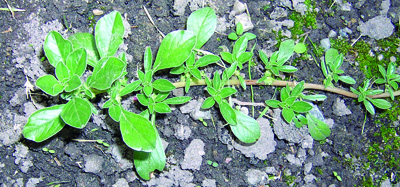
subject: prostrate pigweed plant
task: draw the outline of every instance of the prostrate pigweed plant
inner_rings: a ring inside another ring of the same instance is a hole
[[[156,128],[156,114],[161,113],[171,113],[170,105],[179,105],[189,101],[192,97],[169,97],[171,91],[179,87],[185,87],[186,92],[194,85],[205,85],[209,95],[201,106],[205,110],[217,105],[222,116],[238,140],[247,143],[255,143],[260,137],[260,126],[256,120],[233,108],[229,98],[237,92],[235,85],[240,85],[245,89],[247,85],[268,85],[283,86],[280,92],[280,100],[267,100],[265,111],[270,107],[282,109],[282,116],[287,123],[292,123],[299,128],[306,124],[312,137],[316,140],[324,140],[332,133],[326,124],[309,113],[312,108],[311,104],[305,101],[322,101],[326,99],[326,95],[306,95],[302,93],[304,89],[317,89],[336,93],[355,98],[364,104],[368,112],[375,114],[374,106],[383,109],[391,108],[391,103],[379,97],[393,97],[400,94],[397,90],[400,76],[394,73],[394,64],[389,64],[386,71],[382,65],[379,69],[383,77],[375,81],[379,84],[384,84],[388,94],[381,90],[371,90],[371,80],[366,80],[363,87],[351,88],[352,93],[334,87],[334,82],[341,81],[348,84],[356,84],[355,80],[348,76],[338,76],[344,73],[340,68],[343,62],[343,55],[332,49],[327,51],[321,66],[325,79],[322,86],[303,82],[298,83],[279,80],[279,74],[297,72],[297,67],[285,64],[293,55],[294,51],[303,53],[306,46],[295,44],[293,40],[283,41],[278,50],[269,58],[260,50],[259,57],[265,65],[265,73],[260,80],[245,80],[240,74],[244,64],[252,60],[254,55],[254,47],[248,51],[248,42],[257,37],[251,33],[244,33],[241,23],[237,24],[236,31],[228,36],[235,41],[232,52],[226,51],[220,53],[220,57],[202,50],[201,47],[208,41],[215,31],[217,20],[215,12],[208,6],[192,13],[188,18],[186,30],[173,31],[164,37],[154,60],[151,48],[147,47],[144,53],[143,71],[137,70],[137,79],[128,84],[125,53],[116,54],[123,41],[124,28],[120,12],[114,11],[104,16],[96,24],[94,37],[91,33],[77,33],[65,40],[58,32],[52,31],[47,35],[43,48],[48,61],[55,69],[55,75],[46,75],[37,79],[36,86],[51,96],[59,96],[69,102],[65,104],[56,105],[38,110],[31,115],[23,130],[24,137],[35,142],[45,141],[57,133],[66,125],[81,129],[85,127],[92,114],[97,114],[97,110],[90,101],[101,93],[107,93],[108,100],[102,106],[114,121],[119,122],[123,141],[134,150],[134,162],[137,173],[145,180],[149,180],[151,172],[164,169],[166,158],[159,134]],[[122,97],[135,92],[139,103],[148,108],[139,114],[128,111],[121,106]],[[173,83],[165,79],[155,79],[157,71],[171,68],[170,73],[181,75],[183,82]],[[216,71],[210,79],[201,69],[214,63],[222,63],[225,68],[222,73]],[[93,72],[87,71],[88,64],[93,68]],[[224,64],[221,59],[231,66]]]

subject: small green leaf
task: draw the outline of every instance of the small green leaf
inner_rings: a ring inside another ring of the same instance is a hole
[[[368,99],[373,105],[381,109],[388,109],[392,107],[391,103],[383,99]]]
[[[154,109],[156,112],[161,113],[170,113],[171,111],[171,109],[167,104],[163,103],[156,103]]]
[[[110,88],[114,81],[118,79],[123,73],[126,68],[126,63],[121,60],[115,57],[105,57],[107,58],[102,58],[97,64],[93,71],[93,73],[90,80],[88,81],[88,85],[93,88],[100,90],[105,90],[109,88]]]
[[[143,94],[137,94],[136,96],[140,104],[145,105],[143,106],[148,106],[149,104],[149,98],[147,97]]]
[[[156,170],[163,171],[166,163],[166,158],[164,150],[161,139],[159,136],[158,132],[156,130],[156,145],[155,149],[151,152],[150,153],[141,151],[134,151],[134,163],[136,171],[139,175],[139,176],[145,180],[150,180],[150,174],[154,171]]]
[[[298,43],[294,46],[294,50],[295,52],[300,54],[306,52],[307,50],[307,48],[305,44],[303,43]]]
[[[181,104],[183,104],[191,100],[193,98],[186,96],[182,96],[178,97],[175,97],[164,100],[163,103],[176,105]]]
[[[206,55],[202,57],[196,61],[195,67],[204,67],[211,64],[219,61],[220,59],[221,58],[215,55]]]
[[[253,53],[249,52],[244,52],[238,57],[237,61],[241,64],[243,64],[251,59],[253,55]]]
[[[208,109],[212,107],[213,105],[214,107],[215,101],[212,97],[208,97],[203,103],[201,107],[203,109]]]
[[[170,68],[177,67],[183,64],[188,58],[192,54],[192,50],[195,46],[197,37],[193,32],[189,31],[177,30],[179,31],[174,31],[168,34],[163,40],[159,48],[155,62],[154,61],[153,73],[159,70]]]
[[[363,103],[365,107],[370,114],[375,115],[375,110],[373,106],[370,101],[366,100],[363,100]]]
[[[339,80],[340,80],[345,83],[350,84],[355,84],[356,82],[352,77],[348,76],[339,76]]]
[[[280,98],[282,102],[286,102],[284,101],[290,96],[289,91],[285,86],[283,89],[282,87],[280,94]]]
[[[311,114],[307,114],[307,119],[309,132],[310,134],[313,138],[314,139],[318,141],[324,140],[329,136],[331,132],[328,125],[312,115]]]
[[[254,119],[246,115],[239,111],[235,110],[237,125],[231,125],[230,127],[232,131],[237,138],[244,143],[253,143],[257,141],[260,137],[261,135],[260,131],[260,127],[257,121]]]
[[[108,108],[112,106],[113,104],[114,106],[114,100],[110,99],[108,100],[103,104],[102,108]]]
[[[269,63],[268,57],[267,56],[263,51],[259,50],[259,56],[262,61],[265,65],[268,65]]]
[[[144,86],[143,88],[143,92],[147,97],[151,97],[150,96],[153,92],[153,87],[151,86]]]
[[[45,54],[48,59],[50,64],[54,67],[60,62],[62,62],[65,64],[67,57],[72,51],[72,45],[70,41],[69,40],[65,40],[61,35],[61,34],[55,31],[50,31],[48,35],[46,37],[43,47]]]
[[[324,101],[327,97],[325,95],[321,95],[317,94],[318,95],[302,95],[301,98],[304,99],[312,101]]]
[[[289,96],[291,97],[289,97],[283,102],[287,104],[287,106],[289,106],[293,105],[293,104],[295,101],[297,97]]]
[[[170,92],[159,92],[154,95],[156,96],[152,98],[154,98],[154,102],[159,102],[163,101],[168,97]]]
[[[281,102],[277,100],[266,100],[265,103],[269,106],[273,108],[279,108],[280,106],[279,105]]]
[[[304,85],[304,81],[302,81],[296,85],[293,89],[291,93],[291,96],[295,97],[299,96],[299,93],[300,95],[305,88]]]
[[[72,42],[73,50],[78,50],[76,49],[84,48],[86,53],[87,53],[87,64],[88,64],[93,67],[95,67],[97,62],[100,58],[96,45],[94,36],[92,34],[88,33],[77,33],[72,35],[67,39]]]
[[[185,93],[188,93],[189,89],[190,89],[191,79],[190,77],[187,77],[185,83]]]
[[[287,40],[282,42],[279,48],[278,59],[277,57],[277,62],[279,65],[283,65],[286,61],[290,59],[290,58],[293,54],[294,50],[294,40]]]
[[[55,106],[44,108],[39,110],[35,112],[29,117],[28,121],[25,125],[22,133],[25,138],[37,142],[41,142],[46,140],[60,131],[65,125],[64,121],[60,117],[61,112],[63,109],[64,105],[55,105]]]
[[[80,77],[78,75],[74,74],[68,81],[66,84],[65,91],[67,92],[71,92],[79,88],[82,84]]]
[[[236,25],[236,32],[238,35],[242,35],[244,30],[243,27],[243,26],[241,22],[238,22]]]
[[[118,11],[114,11],[100,18],[96,25],[95,30],[95,38],[96,44],[100,57],[102,58],[114,56],[114,55],[117,51],[119,47],[123,42],[124,27],[121,14]]]
[[[223,99],[224,98],[228,97],[236,93],[237,91],[237,90],[231,87],[226,87],[224,88],[220,91],[220,95]]]
[[[149,120],[137,114],[123,110],[120,116],[120,130],[124,141],[127,146],[137,151],[152,152],[156,147],[157,135],[157,131],[154,127]]]
[[[221,80],[220,75],[217,71],[214,73],[213,79],[213,83],[214,89],[215,87],[218,91],[220,89],[221,85]]]
[[[325,54],[325,61],[328,66],[332,66],[335,62],[336,59],[339,55],[338,51],[336,49],[332,48],[331,48],[327,50]]]
[[[86,125],[89,120],[92,113],[91,107],[88,101],[84,99],[78,98],[74,98],[67,103],[63,109],[61,113],[61,117],[65,123],[73,127],[81,129],[86,126]]]
[[[121,90],[120,95],[121,97],[129,94],[133,92],[134,91],[136,91],[139,86],[140,88],[141,81],[139,80],[137,80],[127,85]]]
[[[214,33],[215,30],[217,25],[217,17],[213,9],[209,7],[204,7],[192,13],[189,17],[187,21],[187,30],[192,31],[197,36],[195,48],[200,49],[209,39]]]
[[[86,52],[84,48],[80,48],[73,51],[73,52],[69,54],[66,60],[66,65],[70,71],[71,76],[74,74],[78,75],[80,77],[82,76],[86,69],[86,64],[87,66],[86,60],[87,62],[87,56]],[[97,64],[97,61],[96,62]]]
[[[235,59],[238,59],[241,54],[245,52],[247,48],[248,40],[246,37],[240,37],[235,43],[235,45],[234,45],[232,53]]]
[[[121,115],[122,109],[120,105],[111,105],[108,110],[108,112],[110,116],[114,121],[118,122],[120,121],[120,117]]]
[[[150,47],[146,47],[146,49],[144,55],[144,70],[146,73],[150,71],[152,67],[152,63],[153,61],[152,56],[152,52]]]
[[[201,79],[201,72],[197,69],[190,69],[190,73],[197,79]]]
[[[207,86],[207,88],[206,88],[208,93],[212,96],[215,96],[216,95],[216,91],[213,87],[209,86]]]
[[[242,76],[238,76],[239,81],[241,86],[242,86],[243,90],[246,90],[246,83],[243,77]]]
[[[171,82],[165,79],[159,79],[155,80],[152,84],[153,88],[162,92],[167,92],[171,91],[176,88]]]
[[[52,75],[47,75],[40,77],[36,82],[36,86],[38,87],[46,93],[52,96],[55,96],[59,94],[64,90],[64,86],[61,85],[56,78]]]
[[[228,124],[233,125],[237,125],[236,118],[235,110],[227,103],[228,102],[224,100],[223,99],[221,103],[219,103],[220,111],[223,117],[228,123]]]
[[[223,60],[229,63],[233,63],[234,62],[232,54],[228,52],[221,52],[220,54]]]
[[[233,40],[237,40],[239,38],[237,34],[233,32],[232,31],[229,35],[228,33],[228,39]]]
[[[257,36],[256,35],[252,33],[247,32],[243,34],[243,37],[246,37],[249,41],[255,39]]]
[[[291,122],[295,115],[293,110],[290,108],[283,108],[282,111],[282,115],[285,120],[287,123],[291,123]]]
[[[171,69],[170,73],[173,74],[174,74],[178,75],[184,73],[185,70],[185,66],[183,64],[180,66],[176,67],[172,69]]]
[[[296,112],[300,113],[304,113],[308,112],[312,109],[312,105],[311,105],[308,103],[304,101],[298,101],[294,102],[292,106],[289,108],[293,109]]]
[[[292,73],[297,71],[297,68],[294,67],[289,65],[285,65],[278,67],[278,70],[282,72],[288,73]]]
[[[62,83],[64,83],[70,78],[69,71],[66,65],[62,62],[56,65],[56,76],[58,80]]]
[[[378,65],[379,70],[383,78],[386,78],[386,72],[385,68],[381,65]]]

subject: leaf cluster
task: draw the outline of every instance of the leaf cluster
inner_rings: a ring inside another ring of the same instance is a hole
[[[378,84],[384,84],[385,86],[385,91],[389,93],[391,99],[394,100],[394,91],[397,91],[398,89],[398,82],[400,82],[400,75],[396,74],[395,72],[396,66],[395,68],[395,63],[392,62],[388,64],[387,71],[382,65],[378,65],[379,71],[381,73],[382,77],[375,80],[375,83]]]
[[[350,84],[355,84],[356,82],[352,77],[348,76],[339,76],[339,75],[344,73],[344,71],[340,69],[343,63],[343,54],[338,54],[340,53],[336,50],[337,49],[331,48],[325,52],[325,60],[321,62],[321,68],[325,78],[323,82],[325,88],[329,87],[333,87],[333,83],[332,82],[333,80],[337,83],[339,80],[345,83]]]

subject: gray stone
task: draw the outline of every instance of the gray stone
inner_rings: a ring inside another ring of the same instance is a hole
[[[293,165],[300,166],[298,167],[302,166],[302,162],[301,159],[297,158],[292,154],[287,154],[285,158]]]
[[[330,39],[329,38],[325,38],[320,41],[321,47],[323,47],[326,52],[331,46]]]
[[[67,144],[64,150],[64,153],[68,155],[72,160],[75,160],[78,156],[82,154],[81,152],[81,148],[80,150],[75,143],[72,142]]]
[[[313,145],[314,139],[309,135],[305,137],[304,138],[301,143],[301,147],[304,149],[312,149],[313,147]]]
[[[22,105],[22,103],[26,101],[26,93],[24,88],[21,88],[17,90],[14,94],[14,95],[9,102],[11,106],[15,106],[14,107],[18,105]]]
[[[294,10],[302,15],[304,15],[307,10],[308,10],[307,6],[303,3],[299,3],[298,5],[294,7]]]
[[[385,180],[381,183],[380,187],[391,187],[392,186],[390,181],[391,180],[387,179]]]
[[[337,98],[333,105],[333,108],[334,114],[338,116],[342,116],[352,114],[352,113],[347,107],[344,102],[344,100],[342,100],[339,98]]]
[[[196,120],[197,120],[200,118],[207,119],[211,119],[211,114],[209,110],[202,110],[201,107],[203,101],[191,100],[186,104],[180,107],[179,109],[180,109],[182,113],[190,113],[191,117]]]
[[[33,162],[32,161],[28,159],[24,159],[23,161],[22,159],[22,164],[20,165],[20,169],[23,173],[27,173],[29,169],[29,168],[33,166]]]
[[[391,56],[390,58],[390,62],[396,62],[396,60],[397,60],[395,56]]]
[[[91,155],[84,156],[85,165],[84,166],[84,171],[90,173],[99,173],[102,169],[104,167],[102,167],[104,160],[105,159],[101,156],[94,154],[89,154]]]
[[[13,154],[13,155],[15,158],[14,163],[17,165],[19,165],[21,160],[25,159],[27,156],[29,152],[28,146],[27,148],[26,146],[22,144],[18,144],[15,146],[15,150]]]
[[[216,180],[214,179],[207,179],[207,178],[203,180],[202,183],[202,187],[216,187]]]
[[[238,150],[242,152],[246,157],[255,157],[261,159],[259,160],[263,160],[267,159],[267,155],[275,151],[276,142],[275,142],[274,138],[274,134],[271,127],[268,119],[264,118],[261,118],[257,121],[260,125],[261,136],[256,143],[250,145],[241,143],[233,142],[233,147]]]
[[[125,176],[126,181],[128,182],[132,182],[137,179],[137,176],[135,172],[133,171],[128,171]]]
[[[393,33],[394,29],[394,26],[389,18],[382,16],[378,16],[369,20],[365,23],[362,23],[358,28],[361,32],[362,35],[368,35],[370,38],[377,39],[377,40],[389,37]]]
[[[122,178],[119,178],[115,184],[111,186],[114,187],[129,187],[129,185],[126,179]]]
[[[290,8],[291,10],[292,8],[292,4],[291,0],[280,0],[280,2],[279,2],[281,6]]]
[[[188,126],[180,124],[176,126],[174,135],[177,139],[182,140],[188,139],[189,138],[191,134],[191,130]]]
[[[175,10],[174,15],[179,16],[183,16],[185,12],[185,8],[190,0],[175,0],[174,2],[173,9]]]
[[[311,183],[317,178],[312,174],[308,174],[310,175],[306,175],[304,178],[305,183]]]
[[[380,15],[385,16],[386,16],[389,10],[391,2],[389,1],[391,0],[383,0],[381,4],[381,8]]]
[[[246,11],[246,5],[241,2],[237,0],[238,1],[235,1],[233,8],[234,13],[235,15],[240,14]]]
[[[178,97],[179,96],[184,96],[184,89],[182,88],[179,88],[172,90],[173,95]]]
[[[124,148],[115,144],[114,144],[112,145],[111,145],[110,149],[107,150],[107,153],[111,153],[112,156],[116,162],[117,162],[123,172],[124,171],[133,168],[133,164],[131,159],[128,159],[123,156],[123,154],[125,151],[125,149],[122,149]]]
[[[333,38],[337,36],[337,34],[334,30],[330,30],[328,34],[329,39],[330,38]]]
[[[277,171],[276,171],[275,167],[267,167],[265,170],[266,173],[269,174],[274,174],[275,175]]]
[[[286,9],[280,7],[276,7],[278,8],[275,8],[273,12],[270,15],[270,19],[276,20],[275,19],[287,17],[287,13]]]
[[[202,163],[202,156],[205,155],[204,148],[205,145],[204,144],[202,140],[198,139],[194,139],[185,150],[185,154],[184,159],[181,164],[181,168],[183,169],[200,170],[200,167]]]
[[[255,169],[248,169],[250,170],[246,171],[247,181],[248,179],[249,184],[254,185],[261,185],[265,183],[267,179],[266,177],[266,173],[262,171]]]
[[[273,127],[275,135],[277,135],[278,138],[283,140],[284,139],[291,143],[300,143],[309,136],[308,128],[305,126],[298,128],[293,124],[293,121],[291,124],[287,124],[282,118],[280,109],[274,109],[273,120]]]
[[[2,144],[6,146],[12,145],[13,144],[19,141],[21,137],[23,128],[26,123],[27,119],[27,117],[16,114],[10,110],[6,109],[4,112],[0,113],[0,139]]]
[[[347,12],[351,11],[351,4],[347,2],[348,3],[344,3],[340,5],[342,11],[347,11]]]
[[[243,31],[246,32],[254,28],[254,26],[252,22],[251,23],[251,19],[247,13],[241,13],[243,14],[236,15],[235,18],[235,24],[242,23],[243,27]]]
[[[158,178],[154,178],[149,181],[142,181],[143,184],[149,186],[160,186],[164,187],[177,186],[184,186],[193,187],[197,186],[190,182],[192,182],[194,177],[192,173],[189,171],[182,170],[177,166],[171,166],[171,168],[167,171],[163,171]]]
[[[26,187],[36,187],[36,185],[42,181],[44,180],[40,177],[41,178],[32,178],[28,179],[27,184],[26,182]]]
[[[310,174],[308,173],[310,172],[312,168],[312,164],[310,161],[308,164],[307,162],[304,166],[304,175]]]

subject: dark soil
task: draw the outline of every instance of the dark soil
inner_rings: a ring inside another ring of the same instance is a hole
[[[141,66],[145,47],[150,46],[155,54],[160,44],[162,37],[150,22],[143,8],[145,6],[161,31],[165,34],[178,29],[185,29],[185,24],[191,10],[187,6],[184,16],[174,16],[173,0],[151,1],[123,1],[93,0],[51,1],[28,1],[7,2],[13,7],[26,10],[22,12],[14,12],[15,18],[7,11],[0,11],[0,80],[1,135],[0,150],[0,183],[4,186],[43,186],[59,184],[67,186],[120,186],[127,183],[119,183],[121,178],[128,182],[129,186],[139,186],[146,185],[144,180],[137,178],[132,164],[133,152],[122,142],[118,124],[100,110],[99,116],[92,118],[84,129],[80,130],[66,126],[60,133],[45,142],[37,143],[24,139],[21,133],[30,113],[41,107],[62,103],[62,99],[45,96],[37,87],[32,91],[30,97],[26,97],[26,82],[34,83],[40,75],[53,73],[46,60],[40,61],[44,55],[42,47],[47,32],[60,27],[59,31],[66,37],[76,32],[93,32],[93,24],[102,16],[93,16],[92,9],[100,9],[107,13],[117,9],[125,17],[132,27],[130,36],[125,39],[126,51],[132,57],[128,65],[128,80],[133,79],[137,68]],[[246,172],[250,169],[257,169],[263,171],[268,167],[274,167],[277,172],[268,176],[277,176],[277,180],[270,180],[258,185],[285,186],[292,183],[297,186],[362,186],[366,178],[370,177],[379,182],[385,175],[390,177],[391,173],[373,172],[362,168],[361,163],[369,161],[366,157],[368,146],[379,139],[372,135],[379,130],[381,123],[375,123],[381,109],[376,116],[366,115],[366,109],[353,99],[334,94],[315,91],[328,97],[325,101],[316,103],[326,119],[331,118],[335,123],[328,141],[320,142],[314,141],[313,149],[307,149],[307,157],[302,166],[294,166],[284,156],[288,154],[298,155],[301,146],[274,137],[277,142],[276,150],[265,160],[245,157],[241,152],[229,149],[220,139],[221,135],[230,133],[229,129],[223,126],[223,119],[216,109],[210,110],[215,123],[207,119],[208,126],[204,126],[201,122],[181,113],[178,109],[169,114],[159,115],[156,123],[163,139],[169,143],[166,152],[168,165],[164,172],[168,171],[183,160],[186,148],[193,139],[201,139],[205,144],[205,153],[201,170],[190,171],[194,177],[191,183],[201,186],[204,179],[216,179],[216,186],[250,186]],[[360,8],[353,8],[350,12],[342,11],[338,8],[332,16],[326,16],[322,13],[317,15],[318,29],[303,28],[306,32],[310,31],[308,37],[318,45],[320,40],[327,37],[330,30],[337,31],[345,27],[344,21],[354,18],[358,21],[349,27],[353,32],[347,36],[350,40],[359,38],[360,32],[356,29],[359,23],[379,15],[381,0],[366,1]],[[274,51],[278,48],[273,46],[279,38],[275,32],[265,32],[265,22],[274,9],[281,6],[283,1],[276,0],[269,3],[262,1],[244,1],[247,5],[255,28],[249,32],[258,34],[255,50],[268,49]],[[296,54],[296,66],[299,70],[288,79],[321,84],[324,78],[322,72],[313,59],[304,59]],[[217,47],[224,45],[231,49],[232,43],[225,35],[235,28],[227,28],[226,33],[215,33],[203,49],[216,54],[222,50]],[[254,102],[261,103],[277,94],[275,87],[254,87]],[[192,133],[189,139],[179,140],[169,133],[175,124],[189,124]],[[332,107],[337,98],[342,99],[353,114],[340,117],[334,114]],[[216,2],[218,17],[229,17],[234,0]],[[344,71],[361,83],[365,78],[364,74],[356,67],[345,65]],[[85,165],[92,156],[101,160],[101,171],[89,172]],[[196,100],[207,97],[203,86],[191,88],[187,95]],[[304,164],[311,162],[314,164],[310,172],[317,178],[310,183],[305,183]],[[253,79],[261,78],[263,71],[261,59],[255,58],[257,65],[251,68]],[[251,101],[250,89],[245,90],[239,89],[236,99],[243,101]],[[131,111],[138,112],[141,108],[140,104],[131,102],[132,97],[127,97],[125,102]],[[327,11],[332,2],[319,0],[314,3],[322,12]],[[114,147],[123,150],[121,157],[131,162],[124,164],[113,154]],[[108,147],[92,142],[79,142],[74,139],[89,140],[101,139],[112,146]],[[168,75],[168,70],[158,75],[174,82],[180,78]],[[221,69],[218,65],[204,69],[207,74]],[[101,106],[105,99],[98,96],[93,102]],[[218,162],[218,167],[208,166],[207,160]],[[396,10],[400,7],[398,2],[392,1],[392,8]],[[265,108],[255,107],[255,117]],[[374,43],[373,39],[364,36],[359,39]],[[44,147],[56,151],[53,154],[42,150]],[[342,177],[340,182],[332,173],[336,172]],[[6,1],[0,1],[0,7],[7,7]],[[349,90],[349,86],[337,84],[336,86]],[[159,178],[164,173],[157,171],[154,177]],[[393,184],[399,181],[399,176],[394,176]],[[393,121],[382,119],[386,123],[393,125]],[[284,7],[290,15],[294,11]],[[263,6],[268,4],[270,8],[263,10]],[[347,1],[354,5],[359,1]],[[232,158],[231,162],[225,163],[227,158]],[[315,53],[310,46],[310,54]],[[247,74],[247,64],[243,72]],[[360,134],[364,125],[364,134]],[[400,172],[390,171],[396,175]],[[13,31],[7,32],[10,27]],[[156,184],[162,186],[166,184]]]

